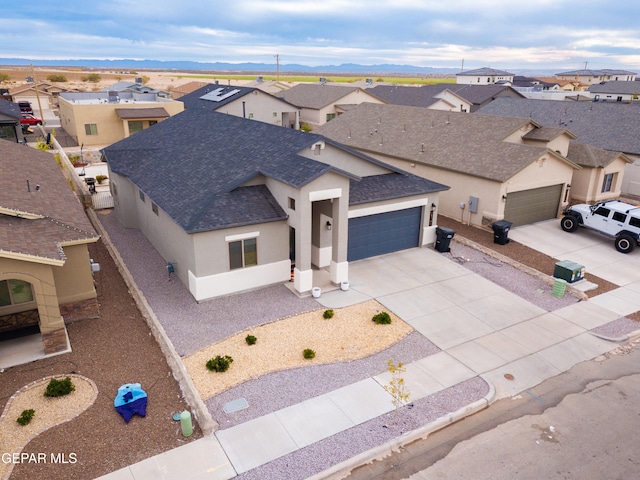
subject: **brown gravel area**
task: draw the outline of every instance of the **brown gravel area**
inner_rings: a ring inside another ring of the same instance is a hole
[[[511,239],[506,245],[495,244],[493,238],[493,231],[488,228],[487,230],[473,226],[465,225],[448,217],[438,216],[438,225],[456,230],[456,234],[464,237],[488,248],[492,249],[501,254],[517,261],[549,276],[553,275],[555,265],[558,260],[545,254],[528,247]],[[596,289],[586,292],[588,297],[592,297],[618,288],[618,286],[601,278],[586,272],[585,277],[588,281],[599,285]]]
[[[41,433],[25,446],[23,453],[44,453],[50,459],[51,455],[74,453],[78,461],[74,464],[56,464],[49,462],[16,464],[10,479],[15,480],[64,479],[92,479],[176,447],[203,436],[200,429],[194,424],[194,434],[187,438],[182,437],[179,423],[170,419],[173,413],[187,409],[178,384],[174,379],[161,351],[135,304],[105,247],[100,243],[91,247],[91,257],[101,265],[101,271],[95,275],[99,300],[101,304],[101,318],[93,320],[84,320],[67,326],[73,352],[8,369],[0,374],[0,408],[4,409],[9,398],[26,385],[49,375],[66,375],[77,372],[95,382],[99,392],[95,403],[76,418]],[[147,417],[134,416],[127,425],[112,405],[119,385],[139,382],[148,395]]]

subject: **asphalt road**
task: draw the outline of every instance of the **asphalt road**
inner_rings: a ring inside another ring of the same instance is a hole
[[[640,444],[640,349],[627,347],[619,350],[618,354],[577,365],[569,371],[550,379],[516,397],[497,402],[484,411],[446,428],[421,441],[414,442],[393,455],[353,470],[347,478],[351,480],[396,479],[424,480],[439,479],[509,480],[518,479],[572,479],[589,480],[638,478],[640,467],[638,448]]]

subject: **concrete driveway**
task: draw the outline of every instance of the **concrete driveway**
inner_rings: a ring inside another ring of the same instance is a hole
[[[560,226],[560,220],[556,219],[514,228],[509,233],[510,238],[529,247],[546,254],[559,260],[568,260],[585,266],[587,272],[620,286],[625,286],[640,281],[640,247],[628,254],[622,254],[615,249],[613,239],[587,229],[581,228],[573,233],[564,232]]]

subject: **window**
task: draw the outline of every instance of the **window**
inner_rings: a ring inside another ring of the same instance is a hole
[[[622,102],[623,97],[622,96],[618,96],[617,98],[617,102]]]
[[[294,198],[288,197],[288,205],[289,209],[294,210],[296,209],[295,200]]]
[[[326,121],[328,122],[336,117],[336,114],[334,113],[329,113],[327,114],[326,115]]]
[[[12,279],[8,280],[0,281],[0,307],[8,306],[30,302],[34,301],[32,288],[30,283],[20,280]]]
[[[257,265],[257,238],[251,238],[242,240],[229,242],[229,248],[230,270]]]
[[[136,133],[142,130],[143,129],[143,125],[142,121],[129,121],[128,124],[129,129],[129,133],[132,134]]]
[[[609,218],[608,217],[610,213],[610,209],[604,207],[600,207],[595,210],[594,215],[598,215]]]
[[[95,124],[85,124],[85,131],[86,135],[98,135],[97,129],[97,125]]]
[[[152,126],[158,123],[157,120],[149,120],[149,126]]]
[[[144,195],[143,191],[139,190],[139,197],[142,202],[145,202],[145,193]]]
[[[613,216],[613,220],[623,223],[627,220],[626,219],[627,215],[621,212],[614,212]]]
[[[151,204],[152,210],[154,214],[158,215],[158,206],[154,203],[152,202]]]
[[[604,178],[601,192],[611,192],[613,184],[614,177],[614,173],[609,173],[604,176]]]

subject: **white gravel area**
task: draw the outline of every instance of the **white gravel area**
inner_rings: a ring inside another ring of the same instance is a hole
[[[451,242],[451,252],[443,253],[466,268],[491,281],[537,306],[550,312],[580,301],[567,290],[564,296],[559,298],[552,295],[552,286],[540,279],[526,273],[508,264],[503,263],[496,259],[482,252],[457,242]]]

